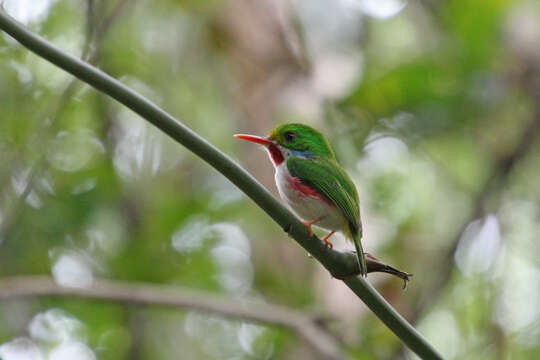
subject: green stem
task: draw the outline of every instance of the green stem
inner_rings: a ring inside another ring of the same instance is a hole
[[[322,264],[333,276],[342,278],[350,274],[358,273],[358,266],[354,255],[330,250],[320,241],[314,241],[305,226],[267,190],[248,173],[218,149],[156,105],[110,76],[73,56],[63,52],[50,43],[29,31],[11,17],[0,6],[0,28],[30,50],[57,66],[113,98],[153,124],[205,161],[226,177],[261,207],[266,213],[295,239],[299,244]],[[344,280],[347,285],[410,349],[424,359],[444,359],[404,318],[400,316],[366,280],[355,277]]]

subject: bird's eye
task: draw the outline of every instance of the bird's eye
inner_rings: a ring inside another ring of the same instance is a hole
[[[290,131],[284,133],[284,138],[286,142],[291,142],[295,140],[296,138],[296,134],[294,132]]]

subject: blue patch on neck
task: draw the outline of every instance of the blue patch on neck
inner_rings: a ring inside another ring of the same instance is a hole
[[[303,158],[310,158],[314,156],[315,155],[312,151],[308,150],[304,150],[302,151],[298,150],[294,150],[290,149],[291,155],[292,156]]]

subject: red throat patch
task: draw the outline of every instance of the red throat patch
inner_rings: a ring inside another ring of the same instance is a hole
[[[267,149],[271,157],[273,163],[276,167],[280,165],[284,160],[283,154],[282,153],[278,146],[274,144],[270,144]]]

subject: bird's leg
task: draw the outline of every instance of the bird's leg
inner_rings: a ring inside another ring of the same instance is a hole
[[[335,232],[335,231],[336,230],[332,231],[324,237],[323,236],[322,240],[329,248],[333,248],[333,244],[328,240]]]
[[[307,221],[302,221],[303,224],[307,227],[309,231],[310,237],[313,236],[313,232],[311,227],[312,225],[322,219],[320,217],[313,220]]]

